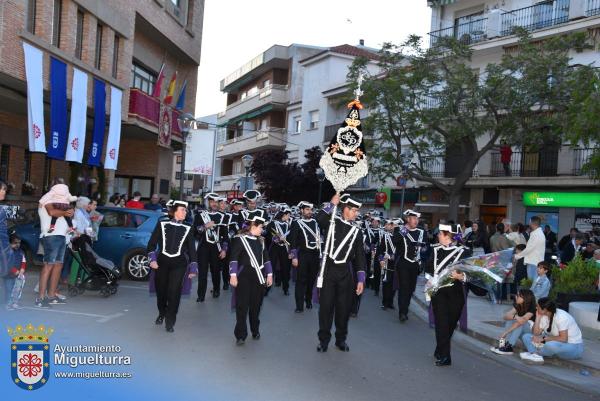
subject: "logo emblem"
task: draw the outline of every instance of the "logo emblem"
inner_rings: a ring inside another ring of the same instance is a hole
[[[72,148],[77,151],[79,146],[79,142],[78,138],[75,138],[71,143]]]
[[[113,160],[115,160],[115,157],[116,153],[115,148],[112,148],[109,152],[109,157]]]
[[[93,143],[92,150],[92,155],[94,158],[97,157],[98,150],[98,146],[97,143]]]
[[[53,334],[53,329],[41,325],[36,328],[32,324],[28,324],[25,328],[18,324],[15,329],[9,328],[8,333],[11,338],[11,373],[12,381],[19,387],[26,390],[35,390],[47,383],[50,373],[50,356],[48,340],[49,336]]]
[[[57,149],[59,145],[59,133],[56,131],[53,132],[52,141],[52,148]]]
[[[41,131],[37,124],[33,124],[33,130],[34,136],[36,139],[40,137],[41,135]]]

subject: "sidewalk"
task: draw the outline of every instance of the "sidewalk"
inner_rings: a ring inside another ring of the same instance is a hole
[[[490,346],[497,345],[498,336],[503,330],[503,321],[502,316],[512,305],[507,301],[503,304],[495,305],[489,302],[487,297],[478,297],[470,293],[467,300],[468,312],[468,326],[467,335]],[[582,330],[584,337],[584,345],[585,349],[583,357],[578,360],[569,361],[552,358],[545,358],[544,366],[549,365],[574,370],[583,375],[587,372],[591,376],[600,377],[600,333]],[[426,312],[428,307],[423,290],[425,282],[424,276],[419,276],[417,287],[412,299]],[[514,356],[501,356],[501,358],[510,358],[519,360],[524,366],[529,366],[520,360],[518,352],[523,351],[521,342],[516,348]]]

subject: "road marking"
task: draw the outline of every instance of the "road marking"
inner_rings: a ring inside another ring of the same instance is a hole
[[[38,311],[60,313],[74,315],[84,316],[89,317],[96,318],[98,323],[105,323],[111,320],[119,317],[125,315],[122,313],[118,313],[110,315],[102,315],[89,313],[70,311],[65,310],[49,309],[44,309],[33,307],[22,307],[21,309],[35,310]]]
[[[148,290],[148,286],[141,286],[125,285],[119,284],[118,288],[136,289],[139,290]]]

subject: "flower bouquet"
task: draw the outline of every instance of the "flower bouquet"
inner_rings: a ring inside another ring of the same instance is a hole
[[[428,281],[425,286],[426,300],[430,300],[433,295],[441,288],[451,286],[454,281],[451,277],[451,271],[459,271],[466,274],[466,280],[470,283],[484,289],[489,289],[496,283],[502,283],[511,274],[513,255],[513,248],[505,250],[460,260],[441,271],[438,275],[434,277],[426,275]]]

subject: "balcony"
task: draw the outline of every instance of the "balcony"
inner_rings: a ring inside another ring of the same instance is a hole
[[[283,128],[271,128],[266,130],[253,131],[218,144],[217,145],[217,157],[229,157],[239,155],[246,153],[252,153],[267,149],[285,147],[285,141],[284,137],[285,133]]]
[[[598,152],[600,149],[588,148],[577,148],[573,150],[573,168],[572,175],[577,176],[585,175],[582,168],[589,160],[593,153]]]
[[[599,15],[600,13],[600,0],[588,0],[586,8],[586,16],[592,16]]]
[[[140,90],[135,88],[131,88],[129,98],[129,109],[128,113],[129,117],[141,121],[148,128],[156,128],[153,132],[158,133],[159,118],[160,110],[160,103],[159,99],[151,96]],[[172,109],[171,129],[174,136],[181,138],[181,133],[177,121],[180,111]]]
[[[279,108],[283,109],[288,102],[289,98],[287,85],[270,85],[261,89],[253,95],[237,101],[227,106],[227,108],[224,113],[218,113],[219,124],[231,124],[235,122],[254,117],[272,109]]]
[[[452,37],[461,41],[464,43],[469,44],[477,43],[486,39],[487,24],[488,18],[484,18],[478,20],[472,21],[435,31],[429,32],[430,42],[430,46],[435,46],[441,38]]]
[[[451,178],[456,176],[458,171],[453,166],[451,163],[447,163],[446,156],[444,155],[438,155],[436,156],[424,156],[422,160],[423,169],[433,178]],[[471,173],[471,177],[479,177],[479,167],[480,166],[476,165]]]
[[[235,191],[239,193],[234,197],[240,197],[245,190],[245,182],[246,178],[244,174],[234,174],[232,175],[215,177],[214,187],[214,191],[223,192]],[[254,189],[254,181],[252,176],[248,176],[248,189]]]
[[[551,2],[539,3],[532,6],[506,12],[501,15],[501,35],[504,36],[513,34],[515,28],[520,27],[530,31],[546,28],[551,26],[568,22],[569,18],[569,12],[570,0],[556,0]]]
[[[535,152],[525,152],[519,151],[513,152],[509,164],[505,167],[501,162],[500,152],[493,152],[491,155],[492,158],[490,176],[495,177],[502,177],[506,176],[519,177],[554,177],[558,175],[559,157],[559,147],[552,149],[552,148]]]

